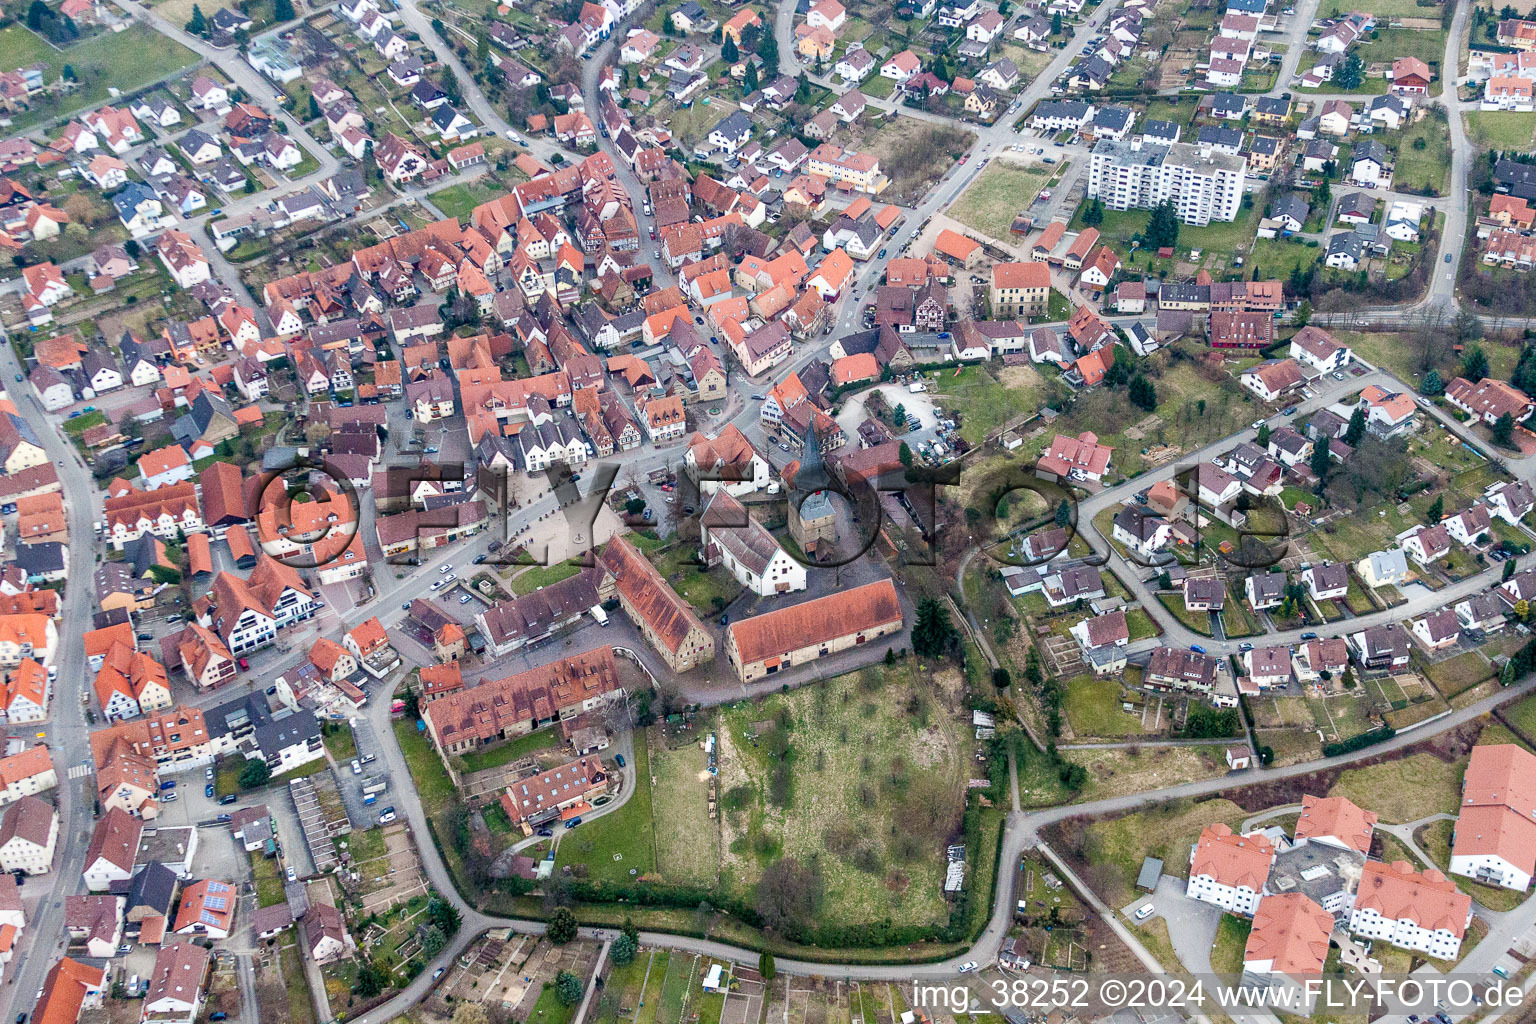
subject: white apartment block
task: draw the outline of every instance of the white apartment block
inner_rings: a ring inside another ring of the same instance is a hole
[[[1094,145],[1091,156],[1087,194],[1100,199],[1110,209],[1151,208],[1165,201],[1172,201],[1182,222],[1202,227],[1212,221],[1233,221],[1240,211],[1248,167],[1243,158],[1188,143],[1144,143],[1139,136],[1126,142],[1103,140]]]

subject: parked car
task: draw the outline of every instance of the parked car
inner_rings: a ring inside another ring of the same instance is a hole
[[[379,820],[379,824],[388,824],[393,822],[398,818],[394,807],[390,806],[385,809],[380,815]]]
[[[974,961],[968,961],[959,966],[959,973],[968,973],[975,972],[978,968],[978,964]]]
[[[1138,921],[1147,919],[1155,912],[1155,907],[1151,902],[1143,905],[1136,911],[1134,916]]]
[[[581,824],[582,820],[580,817],[575,817],[565,822],[564,825],[565,829],[569,830],[574,828]]]
[[[215,794],[215,786],[211,783],[207,783],[205,786],[205,797],[209,799],[213,798]]]
[[[351,769],[354,775],[362,774],[362,769],[360,761],[355,758],[351,762]]]
[[[620,767],[625,767],[626,761],[623,754],[617,754],[615,757],[616,764]]]
[[[291,866],[286,867],[286,877],[287,881],[292,882],[297,881],[297,875],[296,870]]]
[[[237,794],[231,793],[219,798],[219,805],[229,805],[235,803],[238,799]]]

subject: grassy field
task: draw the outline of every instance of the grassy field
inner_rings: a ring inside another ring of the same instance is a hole
[[[275,858],[264,857],[259,852],[249,854],[255,887],[258,907],[272,906],[285,901],[284,877]]]
[[[1261,279],[1286,279],[1293,268],[1298,267],[1305,271],[1320,260],[1324,254],[1322,247],[1295,240],[1277,238],[1273,239],[1257,239],[1247,258],[1246,266],[1257,269]]]
[[[1536,143],[1536,113],[1491,111],[1487,112],[1466,112],[1464,116],[1467,133],[1476,144],[1485,148],[1499,150],[1530,150]]]
[[[282,974],[287,992],[289,1013],[288,1020],[292,1024],[314,1024],[315,1019],[308,975],[304,969],[296,941],[287,941],[281,948],[279,957]]]
[[[50,65],[44,76],[46,82],[57,81],[66,63],[74,69],[79,85],[72,93],[35,97],[30,111],[14,116],[12,130],[101,103],[109,97],[108,87],[114,87],[126,93],[198,62],[195,53],[139,22],[120,33],[106,32],[60,50],[21,25],[11,25],[0,31],[0,67],[10,69],[42,61]]]
[[[1425,61],[1434,71],[1438,71],[1439,65],[1444,54],[1446,39],[1445,32],[1379,28],[1373,38],[1359,46],[1359,53],[1366,64],[1377,63],[1389,64],[1397,57],[1413,56]]]
[[[460,756],[467,772],[476,772],[504,765],[540,751],[560,746],[562,741],[558,731],[553,728],[544,728],[484,750],[471,752]]]
[[[1234,254],[1246,253],[1254,239],[1254,233],[1260,210],[1256,207],[1240,211],[1237,219],[1230,222],[1213,222],[1201,228],[1180,223],[1174,259],[1158,260],[1143,252],[1135,253],[1133,259],[1137,268],[1146,267],[1148,272],[1169,271],[1175,263],[1189,263],[1189,250],[1200,249],[1202,254],[1199,264],[1212,271],[1228,266]],[[1150,218],[1149,210],[1134,209],[1123,211],[1105,210],[1099,229],[1102,239],[1120,253],[1129,253],[1131,240],[1145,229]],[[1076,212],[1070,225],[1073,230],[1081,229],[1083,212],[1088,208],[1086,198]]]
[[[820,912],[824,918],[858,921],[883,918],[910,924],[942,922],[949,913],[941,892],[944,847],[958,828],[969,758],[968,724],[943,709],[957,705],[964,682],[956,669],[939,670],[910,659],[894,668],[876,667],[722,713],[720,777],[723,813],[722,881],[742,887],[755,884],[759,871],[780,854],[819,863],[825,889]],[[990,859],[990,851],[976,851],[977,862]]]
[[[936,400],[941,401],[944,409],[961,414],[959,433],[972,446],[981,445],[989,433],[1018,416],[1035,411],[1042,382],[1038,372],[1026,366],[1000,368],[995,372],[989,365],[967,366],[956,375],[951,372],[940,373],[930,386]]]
[[[332,723],[328,731],[323,732],[323,741],[328,752],[336,762],[344,764],[357,756],[357,751],[355,741],[350,729],[343,723]]]
[[[1349,346],[1364,359],[1389,370],[1401,379],[1412,384],[1419,379],[1418,364],[1419,351],[1412,335],[1387,332],[1344,332],[1334,334],[1341,343]],[[1507,379],[1519,359],[1518,346],[1501,345],[1486,339],[1479,343],[1489,362],[1491,375],[1499,379]],[[1450,381],[1455,375],[1455,362],[1446,345],[1448,356],[1437,368],[1445,380]]]
[[[653,819],[662,823],[662,827],[654,829],[657,861],[668,880],[690,884],[714,884],[719,878],[720,829],[708,815],[710,786],[705,753],[697,741],[671,745],[660,730],[650,730],[649,776],[655,780],[652,796]],[[667,828],[667,823],[680,821],[699,822],[699,827],[691,829]]]
[[[1450,152],[1449,133],[1441,117],[1428,116],[1406,127],[1403,131],[1384,137],[1383,141],[1396,152],[1393,175],[1393,185],[1395,189],[1418,192],[1427,189],[1434,195],[1445,195],[1450,167]],[[1419,149],[1414,146],[1420,139],[1425,148]]]
[[[1154,414],[1148,414],[1126,401],[1124,392],[1101,388],[1077,397],[1051,429],[1028,441],[1016,455],[1021,458],[1037,457],[1056,433],[1076,436],[1084,430],[1093,430],[1104,444],[1115,450],[1107,483],[1112,484],[1177,455],[1177,451],[1154,452],[1154,447],[1164,445],[1189,451],[1231,433],[1252,421],[1254,408],[1250,397],[1220,366],[1208,371],[1187,360],[1174,362],[1172,349],[1165,349],[1135,363],[1154,383],[1158,404]]]
[[[656,871],[656,849],[649,761],[645,743],[636,743],[632,776],[640,780],[631,796],[622,808],[596,818],[561,838],[557,851],[557,871],[570,863],[585,864],[591,879],[627,883]]]
[[[519,595],[530,593],[538,589],[574,576],[580,571],[580,566],[571,562],[564,562],[549,566],[536,565],[522,570],[512,578],[508,585],[514,594]]]
[[[1238,974],[1242,972],[1245,946],[1252,926],[1252,921],[1230,914],[1222,914],[1219,924],[1216,939],[1211,951],[1211,965],[1214,971],[1221,974]]]
[[[697,545],[680,542],[655,554],[651,559],[657,569],[671,584],[678,594],[703,616],[718,615],[722,609],[742,593],[744,588],[722,565],[706,570],[697,560]]]
[[[1342,10],[1359,10],[1376,15],[1380,18],[1406,17],[1417,18],[1440,18],[1440,7],[1434,4],[1422,5],[1415,0],[1364,0],[1360,3],[1348,6]],[[1325,16],[1332,8],[1321,8],[1318,16]]]
[[[1412,821],[1439,812],[1454,813],[1459,806],[1464,762],[1447,762],[1426,752],[1399,759],[1343,772],[1327,795],[1347,797],[1358,805],[1376,811],[1383,822],[1392,824]]]
[[[1536,738],[1536,696],[1531,696],[1507,707],[1504,712],[1504,716],[1514,727],[1527,736]]]
[[[1134,881],[1143,859],[1150,855],[1164,860],[1164,871],[1174,875],[1187,870],[1190,849],[1204,826],[1221,820],[1236,830],[1247,815],[1235,804],[1224,799],[1199,802],[1176,801],[1142,812],[1089,824],[1081,830],[1081,851],[1086,861],[1093,866],[1093,878],[1089,881],[1111,907],[1123,906],[1134,897]]]
[[[505,195],[507,190],[488,178],[482,178],[468,183],[451,185],[430,194],[427,199],[447,216],[465,220],[475,207]]]
[[[946,212],[951,217],[991,238],[1007,239],[1014,216],[1031,204],[1048,177],[1042,168],[1020,166],[996,160],[973,182]]]
[[[1425,672],[1443,696],[1448,699],[1494,677],[1494,668],[1476,651],[1468,651],[1454,657],[1425,666]]]
[[[1456,822],[1442,819],[1415,830],[1415,841],[1441,871],[1448,871],[1453,833]],[[1451,876],[1459,887],[1488,909],[1501,912],[1513,909],[1523,901],[1526,894],[1501,887],[1483,885],[1463,876]]]
[[[1079,737],[1119,737],[1139,734],[1142,730],[1139,716],[1122,711],[1122,687],[1117,679],[1083,675],[1066,682],[1065,710],[1074,733]]]

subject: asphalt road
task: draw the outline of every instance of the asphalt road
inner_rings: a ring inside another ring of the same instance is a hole
[[[95,519],[96,486],[75,451],[51,425],[31,386],[12,389],[11,397],[22,417],[35,426],[41,444],[57,468],[67,506],[67,520],[72,543],[66,545],[70,585],[65,588],[54,663],[59,668],[46,723],[9,727],[7,734],[31,739],[35,733],[44,732],[58,776],[59,842],[52,874],[32,880],[29,885],[51,889],[21,934],[19,955],[6,971],[10,986],[5,1020],[30,1009],[49,969],[63,950],[63,897],[78,890],[88,842],[79,837],[91,835],[94,803],[93,776],[68,780],[67,769],[89,759],[88,731],[81,697],[88,692],[90,675],[79,639],[91,626],[95,602],[91,581],[96,564]],[[12,345],[0,344],[0,368],[9,380],[21,371]]]
[[[1168,800],[1208,794],[1237,785],[1271,781],[1390,753],[1473,719],[1495,706],[1533,691],[1533,679],[1379,746],[1338,758],[1189,783],[1154,792],[1009,816],[1002,863],[1005,877],[1021,852],[1037,843],[1040,828],[1070,816],[1125,811]],[[89,754],[80,695],[86,675],[81,649],[66,642],[59,646],[60,681],[48,730],[60,773],[62,831],[73,837],[90,832],[90,795],[85,785],[61,777]],[[397,805],[415,830],[427,875],[436,888],[459,906],[465,924],[435,964],[447,965],[483,929],[494,926],[541,933],[542,923],[493,918],[464,905],[427,835],[425,815],[415,790],[400,786]],[[1012,895],[1006,885],[1000,887],[987,929],[970,952],[941,965],[848,968],[796,960],[778,961],[786,973],[896,979],[951,977],[961,960],[991,961],[1011,919]],[[952,202],[981,168],[983,159],[1016,137],[1006,122],[980,130],[966,166],[957,165],[908,215],[888,244],[894,250],[911,241],[929,218]],[[488,534],[440,553],[404,579],[382,590],[371,604],[331,618],[327,625],[345,629],[377,613],[388,625],[399,621],[401,601],[429,593],[436,565],[469,558],[489,545]],[[35,947],[62,934],[62,908],[47,900],[24,933],[22,953],[10,972],[15,979],[11,1014],[27,1008],[54,956]],[[92,537],[95,488],[74,453],[54,432],[43,430],[43,444],[58,465],[70,506],[69,520],[76,537]],[[231,51],[216,51],[157,16],[124,5],[124,9],[213,62],[270,110],[278,108],[274,89]],[[467,105],[483,123],[504,135],[509,126],[484,97],[451,50],[431,30],[430,21],[410,2],[402,4],[402,18],[460,79]],[[1447,90],[1453,143],[1453,193],[1463,198],[1460,209],[1450,206],[1442,251],[1459,252],[1465,217],[1466,160],[1454,90]],[[1081,41],[1116,5],[1110,0],[1020,97],[1020,110],[1039,100],[1080,49]],[[750,961],[756,952],[719,943],[646,933],[646,943]],[[77,636],[89,626],[90,587],[73,586],[65,597],[60,636]],[[842,303],[834,336],[855,326],[860,296],[876,283],[881,267],[866,263]],[[1422,306],[1454,303],[1453,278],[1438,276],[1421,302],[1370,314],[1406,323]],[[400,995],[362,1019],[384,1021],[398,1016],[424,996],[433,979],[426,971]],[[66,843],[52,882],[71,891],[83,865],[84,843]],[[1529,901],[1520,911],[1506,917],[1469,959],[1498,956],[1493,939],[1517,928],[1526,916],[1536,918],[1536,901]],[[319,172],[291,185],[297,189],[335,172],[336,160],[298,124],[286,126],[323,163]],[[638,449],[627,461],[642,476],[648,469],[677,461],[683,446]],[[791,5],[781,3],[775,26],[785,67],[794,67]],[[78,543],[70,548],[71,577],[88,580],[94,566],[94,545]],[[1152,474],[1092,499],[1100,509],[1158,478]],[[395,777],[409,777],[398,745],[384,742],[379,753]],[[518,511],[513,531],[555,507],[551,497]],[[778,378],[825,353],[826,343],[804,346]],[[1467,6],[1461,6],[1447,48],[1447,66],[1454,66],[1456,41],[1465,26]],[[18,406],[33,423],[48,423],[31,394],[17,397]],[[380,701],[369,712],[381,732],[389,731],[387,703]],[[589,61],[586,80],[592,83],[612,40]],[[273,200],[274,192],[228,204],[226,211]],[[749,403],[734,420],[755,428],[758,410]],[[1244,431],[1190,458],[1226,449],[1248,434]],[[5,355],[6,372],[19,372],[12,352]],[[553,153],[560,147],[535,142],[535,152]],[[588,936],[611,937],[611,931],[583,930]],[[1452,593],[1442,590],[1433,603],[1443,603]],[[1311,408],[1327,400],[1328,393],[1306,404]],[[1306,0],[1302,12],[1315,8],[1317,0]]]

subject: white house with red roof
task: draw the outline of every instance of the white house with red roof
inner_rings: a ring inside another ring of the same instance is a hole
[[[1344,797],[1321,797],[1305,794],[1302,801],[1302,810],[1295,828],[1293,844],[1318,843],[1364,854],[1369,854],[1374,828],[1380,817],[1374,812],[1365,810]]]
[[[1186,895],[1190,898],[1215,905],[1233,913],[1247,916],[1255,913],[1265,892],[1271,868],[1277,855],[1274,846],[1262,833],[1242,835],[1220,822],[1207,825],[1192,848]]]
[[[1038,468],[1047,470],[1061,477],[1099,482],[1108,470],[1113,449],[1099,444],[1097,435],[1090,431],[1085,431],[1075,438],[1063,435],[1056,435],[1046,453],[1042,455],[1037,464]]]
[[[1536,869],[1536,756],[1514,743],[1474,747],[1465,773],[1460,814],[1456,824],[1451,853],[1450,872],[1479,882],[1525,892]]]
[[[1402,948],[1418,951],[1440,959],[1455,959],[1472,916],[1471,898],[1437,869],[1417,871],[1406,861],[1398,860],[1389,864],[1378,861],[1367,861],[1363,867],[1348,925],[1352,933],[1373,940],[1384,940]]]

